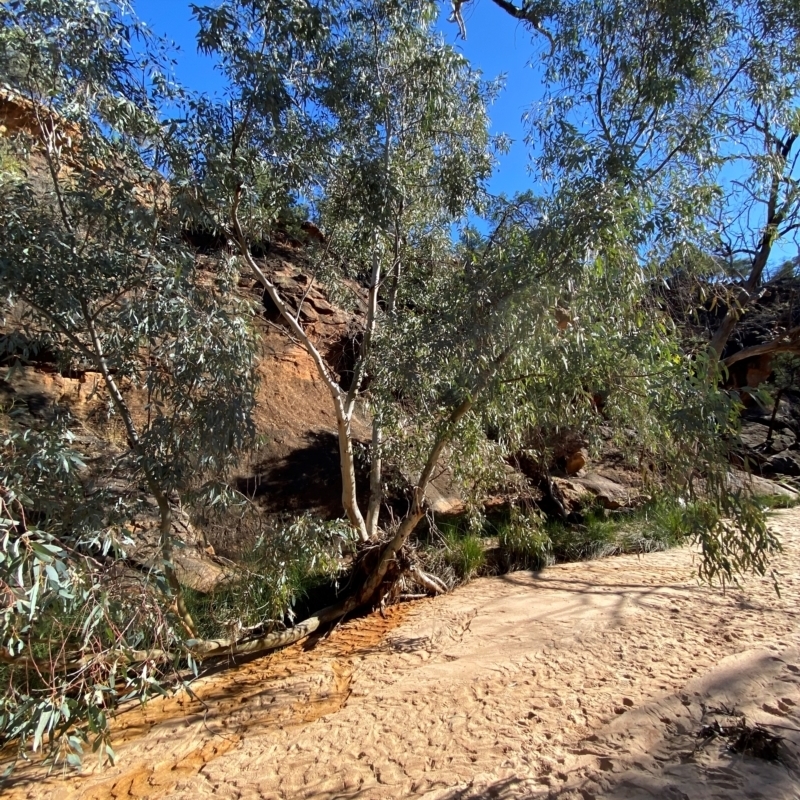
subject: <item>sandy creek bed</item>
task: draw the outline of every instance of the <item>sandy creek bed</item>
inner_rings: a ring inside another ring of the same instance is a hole
[[[393,608],[384,620],[378,614],[348,622],[312,647],[297,646],[195,684],[196,701],[183,695],[123,714],[116,724],[117,766],[76,778],[44,777],[41,772],[21,770],[3,797],[102,800],[109,798],[402,798],[596,798],[688,800],[718,798],[800,798],[800,509],[775,513],[772,524],[783,536],[785,552],[778,561],[782,596],[778,599],[769,580],[748,579],[743,591],[710,589],[696,584],[692,553],[687,550],[556,566],[538,575],[523,573],[478,580],[448,596]],[[734,709],[785,737],[779,763],[730,752],[721,738],[702,744],[695,734],[712,720],[733,721],[713,709]]]

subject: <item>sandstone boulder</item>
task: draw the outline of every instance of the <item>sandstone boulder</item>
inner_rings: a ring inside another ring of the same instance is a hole
[[[571,476],[578,474],[586,465],[589,459],[587,448],[581,448],[565,458],[565,472]]]
[[[604,508],[613,510],[638,504],[639,500],[638,493],[633,492],[631,488],[595,472],[590,472],[583,476],[573,478],[572,482],[590,492]]]

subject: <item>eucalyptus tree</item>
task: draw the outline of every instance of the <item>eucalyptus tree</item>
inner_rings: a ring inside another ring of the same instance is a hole
[[[709,343],[719,358],[743,309],[755,296],[776,241],[795,233],[797,220],[796,153],[800,20],[795,3],[691,0],[673,3],[607,0],[570,0],[516,4],[495,0],[497,6],[523,23],[541,44],[544,98],[528,113],[529,139],[538,176],[553,182],[591,176],[640,195],[641,219],[635,231],[644,245],[663,253],[685,241],[699,242],[726,259],[746,258],[750,263],[742,287],[728,295],[729,311]],[[453,5],[459,18],[463,3]]]
[[[627,16],[620,4],[609,19],[605,7],[576,5],[562,10],[563,42],[554,37],[550,128],[540,119],[544,144],[538,166],[552,189],[543,199],[524,197],[494,204],[488,237],[469,231],[461,248],[452,249],[446,227],[478,200],[487,162],[481,90],[455,56],[429,37],[433,10],[422,4],[368,3],[292,7],[242,0],[196,11],[202,26],[200,44],[216,53],[229,80],[229,96],[207,118],[227,121],[208,128],[209,157],[201,147],[197,162],[212,187],[227,186],[227,201],[209,204],[209,219],[226,231],[240,258],[264,286],[292,335],[306,347],[330,393],[338,423],[344,511],[363,542],[377,535],[382,494],[381,455],[387,451],[411,478],[410,506],[382,548],[380,560],[355,598],[321,615],[327,619],[373,597],[390,564],[425,513],[425,492],[447,453],[457,472],[497,476],[524,429],[536,418],[564,424],[591,394],[587,331],[591,329],[596,362],[606,364],[605,387],[648,375],[671,374],[660,361],[687,366],[677,353],[659,348],[668,324],[655,309],[649,323],[635,306],[645,300],[641,250],[657,236],[674,236],[709,192],[702,184],[693,198],[672,190],[708,150],[708,124],[701,101],[717,84],[696,82],[698,53],[716,44],[726,27],[667,9],[643,4],[644,14]],[[368,289],[367,317],[351,381],[344,388],[250,248],[271,215],[258,192],[265,182],[314,203],[331,239],[318,258],[325,280],[356,276]],[[711,440],[729,425],[731,402],[687,420],[683,412],[641,391],[638,414],[649,421],[653,441],[688,448],[697,462],[698,439]],[[365,516],[356,497],[351,419],[361,396],[373,412],[370,497]],[[761,518],[742,504],[743,535],[729,540],[748,554],[738,561],[765,567],[759,554],[769,547]],[[571,367],[566,351],[576,358],[574,373],[548,401],[531,374],[551,376]],[[572,123],[588,84],[595,89],[599,127]],[[585,324],[571,323],[561,338],[552,321],[583,302]],[[613,73],[613,80],[589,69],[598,49]],[[591,45],[569,38],[588,14]],[[681,389],[700,406],[699,385],[684,379]],[[492,398],[513,397],[507,384],[530,393],[502,406]],[[599,332],[615,323],[630,334],[625,338]],[[484,435],[493,420],[502,422],[495,442]],[[703,465],[717,468],[723,456],[715,451]],[[721,488],[716,495],[717,511],[728,507]],[[281,37],[292,45],[276,52],[271,45]],[[615,55],[617,33],[629,48]],[[697,436],[686,445],[693,418]],[[729,559],[722,572],[736,572]],[[611,367],[631,365],[630,374]],[[695,30],[689,46],[682,39]]]
[[[630,461],[640,466],[646,491],[667,491],[684,498],[690,511],[685,522],[705,553],[699,569],[705,577],[728,581],[747,569],[763,574],[777,545],[753,497],[731,485],[728,474],[728,441],[735,433],[740,406],[737,398],[710,389],[699,364],[705,354],[684,354],[674,324],[653,299],[631,230],[639,218],[638,204],[609,187],[604,194],[593,184],[567,187],[549,199],[528,195],[489,204],[490,234],[467,231],[450,272],[431,266],[414,287],[414,313],[403,327],[393,330],[392,351],[379,378],[386,382],[386,396],[403,398],[391,408],[400,421],[393,457],[435,469],[436,463],[425,460],[432,442],[435,447],[451,429],[457,433],[446,441],[450,463],[465,487],[480,500],[503,482],[509,460],[531,448],[530,431],[580,430],[599,444],[610,436]],[[429,423],[402,424],[413,413]],[[447,413],[455,399],[460,400],[455,418]]]
[[[181,216],[167,178],[178,149],[159,107],[173,98],[157,43],[130,17],[127,3],[30,0],[0,6],[0,54],[11,82],[5,106],[14,110],[14,126],[8,126],[0,185],[0,288],[7,313],[1,342],[9,374],[43,348],[56,357],[58,369],[99,375],[111,416],[121,420],[126,444],[113,458],[113,481],[86,465],[68,412],[23,429],[12,422],[4,441],[0,483],[0,567],[4,594],[2,659],[7,665],[0,721],[4,737],[32,738],[34,748],[88,714],[91,730],[105,731],[104,707],[114,704],[117,677],[127,678],[128,691],[146,693],[158,674],[147,668],[149,647],[171,647],[194,629],[173,564],[173,503],[218,473],[253,433],[249,417],[253,392],[253,334],[228,290],[234,273],[201,274],[181,239]],[[158,509],[160,551],[152,570],[133,581],[123,558],[135,517],[143,513],[142,491]],[[139,669],[126,669],[138,648]],[[110,491],[115,480],[125,488]]]
[[[543,192],[554,200],[577,193],[576,214],[595,198],[604,198],[614,217],[598,223],[598,243],[606,240],[601,231],[625,228],[629,263],[639,265],[624,277],[615,302],[607,307],[609,344],[614,343],[614,326],[631,331],[625,320],[639,319],[639,347],[647,340],[646,331],[660,329],[664,346],[639,350],[640,366],[617,375],[649,376],[649,388],[632,385],[626,413],[638,421],[640,434],[653,448],[645,460],[658,456],[659,470],[680,480],[683,469],[689,492],[703,497],[708,516],[695,522],[707,556],[703,569],[729,576],[743,565],[766,569],[765,554],[775,546],[752,501],[731,489],[727,476],[727,443],[735,438],[738,400],[703,375],[719,376],[719,349],[739,314],[734,305],[708,351],[683,355],[675,345],[667,346],[674,328],[642,286],[644,275],[656,282],[667,276],[664,255],[689,244],[708,250],[719,246],[718,219],[743,212],[749,219],[747,254],[752,260],[749,276],[757,283],[777,236],[794,232],[796,191],[793,129],[797,103],[798,18],[796,3],[660,2],[575,1],[514,3],[496,0],[494,4],[529,27],[542,60],[542,99],[526,114],[534,173]],[[587,243],[587,252],[613,264],[620,251]],[[739,183],[746,201],[736,208],[730,198],[731,178]],[[720,509],[742,524],[738,530],[721,522]],[[453,3],[453,18],[463,28],[463,3]],[[563,232],[579,229],[568,216],[560,221]],[[640,308],[633,313],[625,294],[639,297]],[[678,405],[662,401],[664,392],[682,399]],[[597,384],[588,371],[583,389]],[[759,149],[751,147],[756,133],[762,137]],[[591,307],[579,317],[592,319]],[[705,265],[688,265],[697,274]],[[792,344],[781,339],[778,349]],[[601,383],[613,381],[611,371]]]
[[[346,481],[345,508],[365,541],[376,538],[384,489],[381,474],[384,409],[377,382],[368,387],[364,378],[385,362],[385,342],[395,337],[394,328],[405,323],[409,298],[404,286],[415,281],[421,265],[438,258],[446,271],[451,248],[450,226],[482,201],[484,183],[492,168],[492,148],[503,144],[489,139],[487,109],[498,85],[484,83],[459,54],[442,43],[432,30],[437,7],[424,3],[365,2],[348,4],[345,15],[347,35],[336,43],[330,76],[322,88],[325,105],[334,116],[332,154],[320,183],[319,218],[331,241],[320,266],[328,278],[353,276],[368,287],[367,314],[341,415],[346,439],[353,411],[363,395],[373,413],[370,459],[370,494],[366,515],[361,515],[351,476]],[[342,461],[343,472],[353,475],[352,454]]]
[[[197,161],[209,186],[228,186],[226,211],[209,206],[208,217],[227,232],[241,259],[262,283],[292,334],[305,346],[331,396],[337,420],[344,511],[363,542],[376,536],[383,489],[380,475],[381,419],[377,413],[373,433],[371,498],[365,515],[355,493],[355,467],[351,423],[356,404],[365,391],[364,376],[382,357],[374,352],[383,324],[402,315],[398,300],[401,285],[413,272],[412,261],[420,251],[446,258],[450,223],[459,219],[478,198],[491,164],[488,146],[486,103],[493,91],[434,33],[435,7],[428,3],[359,2],[274,8],[270,2],[240,0],[214,8],[197,8],[201,46],[216,52],[230,83],[227,99],[214,110],[205,104],[206,120],[229,118],[228,126],[210,127],[198,140],[209,143],[213,156],[201,147]],[[318,258],[329,283],[348,276],[365,277],[368,291],[367,315],[352,379],[345,389],[273,282],[250,251],[252,241],[263,234],[269,207],[257,188],[265,182],[285,187],[315,204],[330,235],[330,245]],[[429,473],[418,487],[421,503]],[[285,43],[278,52],[270,44],[279,39]]]

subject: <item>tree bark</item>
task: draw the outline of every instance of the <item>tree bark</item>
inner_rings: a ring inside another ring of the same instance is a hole
[[[716,355],[718,360],[721,358],[726,345],[738,322],[740,317],[738,311],[729,308],[723,320],[714,333],[710,342],[710,346]]]
[[[345,410],[348,418],[352,416],[359,390],[363,381],[369,356],[370,356],[372,339],[377,325],[378,297],[381,279],[381,268],[379,254],[377,250],[377,231],[373,231],[372,269],[369,289],[366,321],[358,359],[354,369],[353,377],[347,395],[345,403]]]
[[[340,397],[335,401],[336,409],[337,425],[342,485],[342,501],[345,512],[351,524],[356,530],[362,543],[368,541],[369,537],[366,524],[359,507],[356,490],[355,462],[352,443],[351,422],[344,409],[344,404]]]
[[[361,541],[368,541],[366,524],[359,509],[355,489],[355,470],[350,427],[350,415],[346,412],[349,400],[332,375],[319,351],[309,338],[299,321],[286,304],[276,286],[266,275],[257,263],[250,252],[238,216],[239,193],[237,193],[231,212],[231,221],[233,229],[233,238],[240,255],[252,273],[264,288],[294,335],[300,340],[314,362],[318,372],[333,399],[337,422],[340,463],[343,487],[343,506],[349,522],[356,531]]]
[[[381,454],[382,440],[382,426],[379,416],[374,416],[372,427],[371,460],[370,469],[370,493],[366,524],[369,539],[374,541],[377,537],[380,509],[382,498],[382,458]]]
[[[767,449],[770,446],[773,435],[775,422],[780,405],[780,401],[784,393],[784,389],[780,388],[776,395],[772,412],[764,445]]]
[[[787,352],[794,353],[800,353],[800,325],[790,330],[783,336],[770,342],[745,348],[730,356],[724,360],[725,367],[729,367],[738,362],[755,356],[773,353]]]
[[[551,57],[555,51],[556,47],[555,41],[551,33],[543,27],[541,17],[529,2],[523,2],[521,7],[518,7],[508,0],[491,0],[495,5],[514,18],[530,25],[539,33],[548,39],[551,48],[550,53]],[[454,9],[453,17],[457,22],[460,17],[460,8],[465,0],[457,0],[453,5]],[[462,37],[466,39],[463,22],[459,24],[462,29]]]

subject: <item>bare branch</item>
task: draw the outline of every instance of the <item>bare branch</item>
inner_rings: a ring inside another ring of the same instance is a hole
[[[727,368],[741,361],[761,355],[784,352],[793,353],[800,353],[800,325],[790,330],[782,336],[772,341],[749,347],[743,349],[725,359],[723,362]]]

